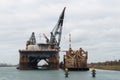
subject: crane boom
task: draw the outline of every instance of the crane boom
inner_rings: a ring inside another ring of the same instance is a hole
[[[61,39],[62,29],[64,17],[64,15],[66,7],[65,6],[60,16],[56,25],[53,29],[51,33],[50,42],[51,45],[55,45],[55,48],[59,49],[59,47]],[[56,38],[57,38],[57,39],[56,40]]]

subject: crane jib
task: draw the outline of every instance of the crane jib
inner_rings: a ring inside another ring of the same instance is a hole
[[[53,46],[59,47],[60,41],[61,41],[62,29],[64,17],[64,15],[66,7],[65,6],[60,16],[56,25],[53,29],[51,33],[50,42],[50,44],[55,45]],[[56,36],[57,36],[57,37],[56,38]]]

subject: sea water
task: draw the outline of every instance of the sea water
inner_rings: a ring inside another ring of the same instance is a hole
[[[0,80],[120,80],[120,71],[116,71],[104,70],[100,70],[96,69],[96,76],[97,77],[93,78],[91,72],[92,74],[91,70],[87,71],[69,71],[69,74],[67,79],[65,76],[65,72],[62,70],[61,69],[57,70],[18,70],[14,67],[0,67]]]

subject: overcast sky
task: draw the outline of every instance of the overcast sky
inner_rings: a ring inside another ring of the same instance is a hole
[[[18,50],[21,49],[25,49],[26,40],[28,40],[32,32],[36,32],[36,37],[40,37],[41,34],[44,33],[49,37],[50,33],[57,22],[58,18],[62,11],[65,6],[66,6],[65,18],[64,22],[62,38],[61,45],[61,50],[65,50],[68,49],[69,45],[68,39],[69,35],[69,33],[71,33],[72,41],[72,48],[76,50],[80,48],[81,47],[86,51],[88,51],[89,57],[88,62],[93,62],[120,59],[120,0],[0,0],[0,52],[0,63],[18,64],[19,62],[19,54]],[[61,57],[61,61],[63,53],[60,53]]]

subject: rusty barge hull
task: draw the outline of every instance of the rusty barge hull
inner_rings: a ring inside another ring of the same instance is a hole
[[[51,50],[47,51],[49,50],[44,51],[44,50],[33,51],[23,50],[19,50],[20,56],[19,65],[18,69],[23,70],[34,69],[38,69],[38,64],[41,60],[45,60],[48,65],[47,65],[46,69],[59,69],[59,52],[55,50]]]

